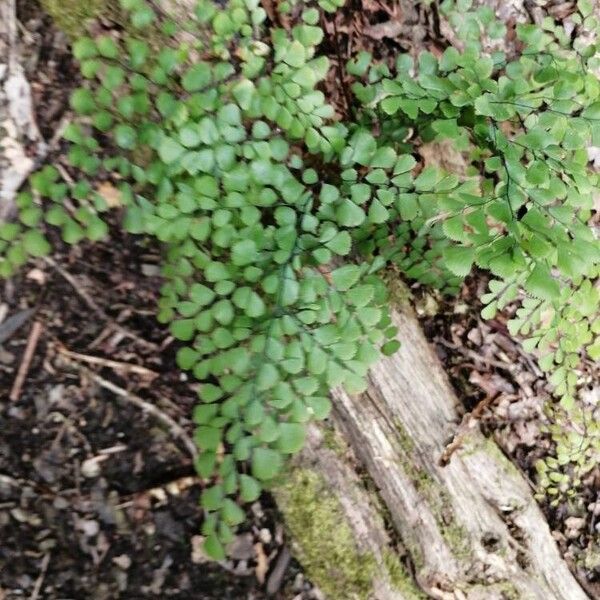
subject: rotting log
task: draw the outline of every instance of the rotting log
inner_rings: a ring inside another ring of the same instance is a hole
[[[435,353],[426,340],[415,317],[409,308],[392,313],[402,346],[398,353],[376,365],[370,372],[368,391],[353,397],[338,389],[334,391],[333,429],[311,427],[305,449],[295,461],[288,481],[273,492],[291,535],[293,552],[314,582],[320,586],[329,600],[375,600],[429,598],[445,600],[584,600],[588,598],[561,557],[547,524],[525,479],[493,441],[484,437],[478,429],[471,429],[445,467],[439,464],[447,443],[458,430],[460,406]],[[398,535],[390,535],[390,525]]]
[[[385,510],[374,491],[368,489],[357,472],[353,453],[335,429],[311,426],[308,431],[306,447],[295,460],[290,474],[285,483],[275,489],[274,494],[290,535],[293,553],[302,565],[310,579],[317,584],[329,600],[356,600],[360,599],[381,600],[414,600],[425,597],[419,590],[402,562],[384,521]]]
[[[525,479],[492,441],[474,428],[446,466],[440,466],[440,458],[459,421],[458,402],[437,356],[426,340],[414,315],[408,310],[394,311],[393,318],[402,347],[394,356],[384,359],[371,369],[368,392],[353,397],[340,390],[334,390],[335,421],[369,474],[410,557],[418,586],[432,598],[480,600],[584,600],[588,598],[562,559],[546,522]]]

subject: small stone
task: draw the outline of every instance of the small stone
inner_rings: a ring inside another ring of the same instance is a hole
[[[588,509],[592,514],[597,516],[600,515],[600,501],[596,501],[596,502],[591,503],[588,505]]]
[[[70,505],[68,501],[64,498],[60,496],[56,496],[53,502],[53,506],[58,510],[63,510],[67,509]]]
[[[578,531],[584,528],[586,522],[584,518],[571,516],[565,520],[565,525],[567,530],[571,530]]]
[[[84,461],[81,466],[81,471],[85,478],[91,478],[98,477],[101,471],[99,457],[93,457]]]
[[[44,540],[39,543],[39,548],[41,552],[47,553],[51,550],[55,548],[57,546],[57,542],[54,538],[50,538],[45,540]]]
[[[44,285],[46,281],[47,277],[45,272],[38,268],[33,268],[26,274],[26,278],[39,284],[40,285]]]
[[[39,527],[42,523],[41,518],[37,514],[30,512],[26,512],[20,508],[17,507],[10,510],[10,514],[15,520],[21,523],[26,523],[34,527]]]
[[[570,517],[565,520],[565,526],[566,528],[565,535],[568,539],[573,540],[578,538],[581,533],[581,531],[585,526],[585,520],[580,517]]]
[[[141,266],[142,274],[147,277],[155,277],[160,275],[160,266],[153,264],[143,263]]]
[[[304,576],[302,573],[298,573],[294,578],[293,589],[294,592],[300,592],[303,590],[304,586]]]
[[[260,503],[258,502],[254,502],[251,506],[251,511],[254,516],[258,520],[262,519],[264,516],[264,512]]]
[[[99,523],[94,520],[89,520],[83,519],[85,520],[80,520],[78,524],[78,528],[83,532],[86,537],[92,537],[98,534],[99,530]]]
[[[123,554],[112,558],[112,562],[121,569],[125,570],[129,569],[132,563],[131,559],[127,554]]]
[[[0,363],[4,364],[9,365],[13,363],[15,359],[15,355],[7,351],[2,348],[0,348]]]
[[[264,544],[270,544],[272,540],[272,535],[270,530],[266,528],[262,528],[259,532],[258,537],[260,541]]]
[[[15,520],[21,523],[25,523],[29,520],[27,516],[23,510],[19,508],[15,508],[10,511],[10,513]]]
[[[249,560],[255,556],[255,552],[253,536],[249,533],[245,533],[237,536],[229,546],[228,551],[230,557],[236,560]]]

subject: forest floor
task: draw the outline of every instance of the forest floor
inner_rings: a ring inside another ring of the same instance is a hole
[[[0,286],[0,600],[30,598],[99,600],[157,598],[317,600],[321,597],[286,550],[287,541],[280,518],[268,494],[250,507],[248,522],[236,541],[232,559],[220,565],[206,561],[200,549],[200,488],[183,438],[163,426],[170,417],[191,434],[190,416],[196,388],[175,366],[176,343],[153,318],[159,280],[160,250],[112,228],[110,242],[67,248],[57,239],[52,260],[30,263],[23,273]],[[484,323],[479,317],[478,299],[485,283],[480,279],[467,281],[459,297],[448,299],[414,288],[416,307],[427,335],[434,345],[467,412],[487,398],[495,398],[482,412],[480,423],[535,485],[535,462],[552,452],[551,442],[545,431],[544,405],[550,398],[547,382],[531,359],[509,335],[502,317]],[[77,70],[70,57],[67,40],[34,3],[22,1],[19,6],[20,35],[26,73],[32,86],[38,124],[45,138],[50,140],[66,113],[69,92],[77,81]],[[552,508],[541,502],[559,547],[591,597],[600,598],[600,471],[588,476],[578,500]],[[393,13],[384,3],[364,1],[362,39],[354,37],[358,27],[343,20],[334,27],[344,39],[344,54],[352,43],[371,50],[383,44],[389,54],[405,48],[389,39],[401,36],[401,24],[393,31]],[[97,181],[97,188],[110,202],[119,203],[113,181]],[[159,415],[142,410],[135,397],[159,408]],[[330,84],[340,107],[345,101],[340,86]],[[328,50],[335,59],[340,49],[333,44]],[[22,386],[18,382],[20,369],[25,377]],[[60,147],[53,160],[62,161]]]

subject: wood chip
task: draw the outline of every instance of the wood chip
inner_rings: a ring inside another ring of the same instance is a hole
[[[258,581],[261,585],[264,584],[268,570],[269,566],[268,559],[263,547],[262,543],[256,543],[254,546],[256,552],[257,564],[255,568],[255,574]]]

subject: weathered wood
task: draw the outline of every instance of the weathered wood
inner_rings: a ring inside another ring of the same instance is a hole
[[[275,497],[290,532],[293,552],[313,582],[317,584],[330,600],[410,600],[422,597],[410,576],[400,562],[397,550],[393,545],[382,516],[383,508],[376,495],[365,487],[364,482],[356,473],[353,454],[336,431],[311,426],[308,432],[306,447],[295,460],[292,471],[285,484],[274,490]]]
[[[474,429],[445,468],[438,463],[445,445],[455,432],[458,420],[457,401],[438,359],[423,336],[416,318],[408,312],[395,312],[393,316],[403,348],[396,354],[380,362],[371,370],[369,390],[361,396],[351,396],[340,390],[334,392],[336,415],[335,419],[376,485],[396,528],[411,555],[418,585],[433,598],[466,598],[470,600],[499,600],[509,598],[545,600],[583,600],[587,597],[562,559],[545,521],[524,478],[502,453],[495,443]]]
[[[17,26],[15,0],[1,0],[0,5],[0,221],[9,217],[12,213],[14,194],[35,166],[36,160],[45,155],[46,146],[36,125],[29,86],[20,64],[17,45]]]

